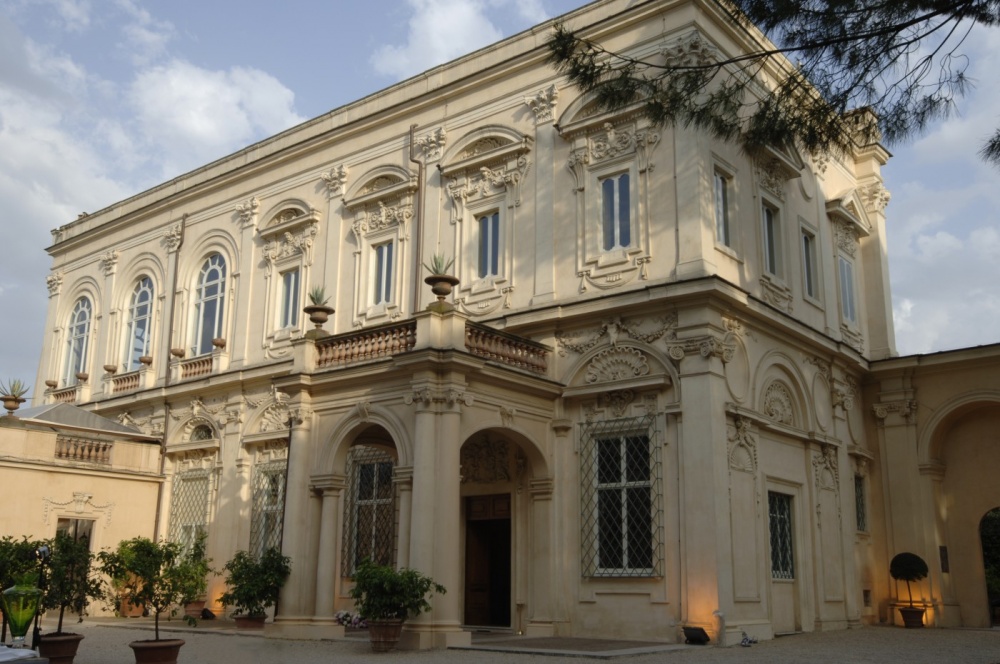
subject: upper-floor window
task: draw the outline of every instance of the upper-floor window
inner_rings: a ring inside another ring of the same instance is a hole
[[[819,298],[817,258],[816,235],[809,230],[803,229],[801,237],[802,241],[802,262],[803,282],[805,293],[808,297],[815,299]]]
[[[142,277],[136,285],[131,297],[128,312],[127,344],[125,365],[126,371],[136,371],[142,366],[138,358],[150,355],[151,336],[152,307],[154,292],[154,288],[150,277]]]
[[[213,254],[204,263],[199,274],[195,304],[196,329],[193,351],[195,355],[203,355],[211,352],[213,348],[212,340],[223,336],[226,276],[226,266],[224,258],[219,254]]]
[[[92,314],[92,306],[90,300],[86,297],[80,297],[75,304],[70,319],[67,332],[67,350],[64,363],[63,379],[65,385],[73,385],[77,383],[77,374],[85,372],[88,356],[90,329]]]
[[[373,305],[383,305],[392,301],[394,241],[389,241],[372,247],[375,255],[374,268],[375,272],[374,278]]]
[[[280,328],[284,328],[295,327],[298,323],[299,312],[300,272],[297,268],[286,271],[281,274],[281,295]]]
[[[733,242],[731,224],[730,193],[731,187],[731,181],[729,177],[719,171],[715,171],[713,181],[716,230],[716,241],[727,247],[733,247]]]
[[[841,297],[841,310],[844,321],[852,324],[857,323],[857,317],[855,301],[854,272],[854,266],[852,261],[843,256],[839,256],[839,270]]]
[[[778,209],[765,202],[762,206],[762,231],[764,271],[769,274],[778,277],[782,276],[781,237],[780,219]]]
[[[490,214],[479,216],[479,263],[478,276],[482,278],[500,275],[499,269],[500,219],[499,211],[495,211]]]
[[[607,251],[629,247],[631,243],[630,210],[630,177],[628,172],[600,179],[602,212],[603,250]]]

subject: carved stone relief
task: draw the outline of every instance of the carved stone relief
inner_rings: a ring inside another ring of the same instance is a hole
[[[442,127],[439,127],[430,134],[426,136],[418,138],[416,141],[417,146],[421,149],[423,156],[426,161],[432,161],[440,159],[447,140],[446,130]]]
[[[460,456],[462,483],[491,483],[511,480],[509,447],[505,440],[491,440],[485,437],[481,440],[468,442],[462,448]]]
[[[110,276],[115,273],[120,254],[119,250],[111,250],[100,256],[98,260],[102,271],[106,276]]]
[[[183,224],[179,223],[168,229],[164,233],[162,237],[162,243],[165,249],[170,253],[176,252],[180,246],[183,235]]]
[[[259,200],[254,195],[245,202],[236,206],[236,212],[242,227],[246,228],[254,226],[257,220],[257,215],[260,205]]]
[[[770,277],[766,275],[761,277],[759,281],[761,288],[762,299],[780,310],[791,313],[793,309],[793,294],[790,288],[783,284],[777,283]]]
[[[43,523],[48,525],[50,513],[54,511],[69,512],[79,515],[91,515],[96,513],[104,519],[105,525],[110,525],[115,502],[109,502],[105,504],[97,504],[93,502],[93,495],[85,492],[73,492],[73,498],[61,502],[48,497],[43,498]]]
[[[605,337],[610,346],[617,347],[619,339],[628,338],[644,343],[651,344],[664,337],[669,340],[676,339],[677,315],[672,313],[666,316],[653,320],[651,324],[643,319],[624,319],[616,317],[604,321],[599,328],[586,330],[572,336],[559,332],[555,334],[560,356],[566,356],[568,350],[582,355],[596,346]]]
[[[326,188],[328,197],[333,198],[337,196],[343,196],[346,190],[346,185],[349,172],[347,167],[343,164],[332,168],[329,172],[319,174]]]
[[[785,385],[779,382],[772,382],[765,391],[763,401],[763,412],[767,417],[776,422],[790,426],[794,424],[794,410],[792,397]]]
[[[535,116],[536,125],[547,123],[553,121],[558,95],[558,91],[554,84],[546,88],[538,91],[535,95],[524,98],[525,103],[530,107]]]
[[[54,272],[46,277],[46,284],[50,297],[56,296],[60,293],[64,278],[64,275],[60,272]]]
[[[812,463],[814,468],[816,485],[821,489],[831,490],[839,493],[839,467],[837,459],[837,447],[831,444],[822,444],[820,452],[813,455]]]
[[[650,372],[646,355],[637,349],[613,347],[596,355],[590,362],[587,368],[585,379],[587,383],[611,382],[625,380],[646,375]]]
[[[733,418],[733,423],[727,427],[727,438],[729,445],[728,452],[730,469],[752,473],[756,473],[758,466],[758,450],[757,440],[752,428],[752,423],[749,419],[737,416]]]

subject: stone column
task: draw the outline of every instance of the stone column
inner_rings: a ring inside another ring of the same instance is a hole
[[[460,550],[461,516],[460,484],[461,480],[460,455],[461,444],[460,435],[461,408],[460,395],[453,391],[448,394],[440,418],[436,454],[435,509],[433,578],[452,592],[434,598],[432,616],[435,630],[460,630],[462,619],[461,595],[457,590],[462,586],[462,555]]]
[[[335,599],[338,593],[340,558],[338,554],[338,537],[341,530],[341,498],[347,480],[342,476],[331,476],[314,483],[313,489],[321,496],[322,501],[318,552],[316,568],[316,587],[315,620],[319,622],[332,622],[335,610]]]
[[[162,320],[153,322],[159,322],[160,328],[155,337],[156,344],[153,353],[154,364],[157,368],[155,386],[163,386],[169,381],[171,360],[170,347],[184,348],[186,343],[183,330],[175,330],[174,316],[178,290],[178,270],[179,250],[182,244],[184,227],[186,216],[164,233],[161,242],[167,251],[167,266],[165,280],[162,286],[164,294],[162,313]]]
[[[553,480],[549,478],[530,480],[529,489],[531,500],[530,512],[531,524],[529,579],[531,613],[525,631],[527,636],[553,636],[552,602],[555,592],[553,582],[556,578],[552,565],[553,560],[552,543]]]
[[[311,619],[312,611],[310,606],[314,593],[310,587],[314,579],[309,552],[309,523],[308,514],[311,498],[309,487],[309,471],[312,461],[311,433],[312,413],[303,403],[291,410],[292,433],[290,439],[287,474],[286,500],[283,523],[282,554],[291,558],[291,575],[282,589],[276,621],[298,622]]]
[[[532,109],[536,120],[534,153],[536,164],[534,169],[535,185],[535,198],[534,202],[535,220],[534,256],[535,260],[534,287],[531,303],[535,305],[551,302],[554,298],[555,283],[554,242],[555,229],[553,222],[557,217],[554,210],[554,198],[553,185],[555,181],[554,150],[556,131],[554,125],[558,92],[556,86],[552,85],[525,99],[525,103]]]

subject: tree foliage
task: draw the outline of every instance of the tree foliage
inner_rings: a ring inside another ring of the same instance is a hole
[[[265,615],[266,609],[278,601],[281,588],[289,577],[291,570],[291,559],[281,554],[277,548],[269,548],[258,558],[246,551],[238,551],[235,555],[224,567],[226,583],[229,589],[219,598],[224,606],[234,605],[238,613],[245,616],[259,617]]]
[[[59,609],[56,634],[63,634],[64,612],[68,608],[81,616],[92,599],[101,597],[101,585],[91,572],[93,557],[87,539],[77,540],[63,532],[57,532],[55,539],[50,544],[51,553],[48,563],[48,578],[41,604],[46,609]]]
[[[635,57],[608,50],[558,24],[548,43],[553,63],[585,92],[594,92],[599,105],[608,112],[639,104],[649,119],[660,126],[677,123],[702,129],[725,141],[739,140],[750,153],[763,146],[786,144],[791,139],[813,155],[833,150],[848,152],[856,145],[882,140],[892,145],[922,132],[931,121],[949,116],[956,108],[955,101],[969,91],[968,60],[959,50],[972,28],[1000,24],[1000,0],[718,0],[718,6],[741,30],[750,48],[744,53],[724,55],[711,46],[708,57],[688,58],[682,50],[666,48],[659,56]],[[988,161],[1000,166],[1000,128],[979,153]],[[867,121],[872,115],[856,113],[863,108],[872,111],[878,123]]]

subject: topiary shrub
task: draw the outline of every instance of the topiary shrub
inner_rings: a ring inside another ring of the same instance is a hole
[[[889,570],[891,577],[898,581],[902,580],[906,582],[907,586],[910,607],[913,607],[912,595],[909,583],[919,581],[927,577],[929,570],[927,564],[921,557],[916,554],[908,552],[898,553],[891,561]]]

